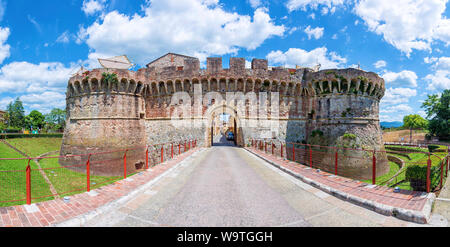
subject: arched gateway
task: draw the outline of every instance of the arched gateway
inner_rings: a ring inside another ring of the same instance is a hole
[[[213,113],[224,112],[231,114],[236,120],[236,132],[237,144],[241,146],[248,145],[251,139],[267,138],[290,142],[299,142],[332,146],[343,146],[342,138],[346,133],[356,137],[351,146],[367,149],[383,150],[382,134],[379,124],[379,102],[385,91],[384,80],[374,73],[351,68],[316,71],[308,68],[289,69],[283,68],[269,68],[267,60],[254,58],[250,69],[245,68],[245,58],[231,58],[229,69],[222,68],[222,58],[207,58],[207,70],[200,69],[200,61],[196,58],[172,53],[168,53],[135,72],[127,70],[109,69],[95,69],[70,78],[67,91],[67,123],[60,155],[100,152],[115,149],[123,149],[155,143],[186,139],[198,140],[198,145],[209,146],[211,142],[211,118]],[[351,154],[346,162],[342,162],[342,171],[348,170],[351,177],[358,178],[367,178],[371,175],[370,164],[352,161]],[[378,159],[377,174],[383,174],[389,169],[386,157],[381,155]],[[114,169],[102,170],[93,168],[93,174],[115,174],[119,172]],[[142,161],[143,155],[137,154],[130,158],[130,169],[134,169],[133,163]],[[312,138],[312,133],[321,132],[321,138]],[[63,166],[71,163],[61,160]]]

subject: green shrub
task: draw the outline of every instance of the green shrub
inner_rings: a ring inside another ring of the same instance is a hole
[[[44,134],[18,134],[10,133],[8,134],[2,134],[0,135],[0,139],[4,139],[23,138],[53,138],[51,137],[58,138],[62,138],[63,136],[63,134],[62,133]]]
[[[344,139],[348,139],[352,140],[356,139],[356,135],[351,133],[345,133],[343,136]]]
[[[323,136],[323,132],[320,130],[313,130],[311,134],[312,137],[319,136]]]
[[[436,145],[428,145],[428,149],[430,153],[432,153],[436,150],[440,148],[440,146]]]
[[[406,168],[405,177],[405,179],[410,182],[411,186],[414,190],[421,191],[426,191],[427,171],[427,166],[425,165],[411,165]],[[440,167],[438,166],[432,166],[430,170],[430,189],[432,190],[438,186],[440,181]]]
[[[5,133],[21,133],[21,128],[10,127],[6,129],[5,128]]]

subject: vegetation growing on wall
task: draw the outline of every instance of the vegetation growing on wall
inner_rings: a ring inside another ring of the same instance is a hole
[[[102,78],[105,82],[110,83],[114,84],[112,85],[117,85],[118,83],[118,79],[117,74],[113,73],[108,73],[104,72],[103,74],[102,72]]]

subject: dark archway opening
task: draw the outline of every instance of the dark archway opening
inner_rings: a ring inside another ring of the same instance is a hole
[[[236,119],[229,114],[223,112],[223,113],[217,115],[213,120],[211,130],[211,146],[237,146],[236,129]]]

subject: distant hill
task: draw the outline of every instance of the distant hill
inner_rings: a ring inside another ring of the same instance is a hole
[[[395,128],[403,126],[403,122],[397,121],[395,122],[380,122],[381,127],[390,128],[394,127]]]

